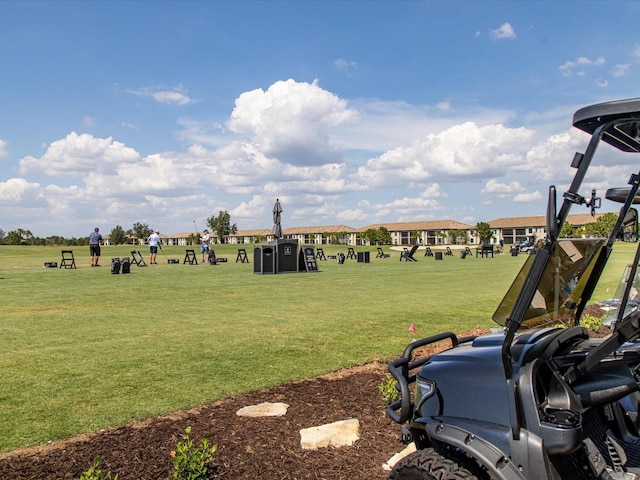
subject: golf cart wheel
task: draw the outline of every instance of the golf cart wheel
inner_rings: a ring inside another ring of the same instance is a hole
[[[446,451],[446,457],[431,448],[427,448],[416,452],[399,461],[394,467],[388,476],[388,480],[484,480],[489,478],[485,471],[483,470],[462,454]]]

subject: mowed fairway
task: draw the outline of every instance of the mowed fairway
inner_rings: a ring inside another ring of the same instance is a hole
[[[418,262],[399,262],[399,253],[385,248],[391,258],[375,259],[376,248],[356,247],[356,251],[371,251],[371,263],[319,261],[320,272],[267,275],[253,274],[253,245],[246,245],[251,264],[235,263],[237,246],[216,246],[216,254],[228,258],[228,263],[217,265],[169,265],[166,258],[184,258],[185,247],[164,247],[157,257],[160,264],[143,268],[133,266],[129,275],[110,275],[110,257],[129,256],[130,247],[103,247],[102,268],[89,268],[88,247],[73,247],[78,270],[42,268],[44,261],[60,261],[60,247],[0,247],[0,294],[2,309],[0,324],[0,452],[39,444],[203,404],[222,398],[371,361],[395,359],[414,336],[407,330],[413,322],[421,337],[447,330],[461,332],[479,326],[493,326],[491,316],[526,257],[504,254],[489,259],[446,257],[440,262],[417,253]],[[621,244],[603,278],[607,284],[596,291],[596,299],[612,296],[624,266],[633,256],[633,245]],[[345,247],[323,246],[326,255],[346,251]],[[140,247],[147,260],[147,247]]]

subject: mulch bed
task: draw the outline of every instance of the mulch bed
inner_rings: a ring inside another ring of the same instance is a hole
[[[119,475],[119,480],[134,480],[169,479],[171,474],[170,455],[188,425],[192,428],[191,436],[198,444],[203,437],[218,445],[214,458],[214,478],[221,480],[241,479],[284,480],[323,479],[374,480],[387,478],[382,465],[404,447],[400,442],[400,426],[388,418],[378,387],[387,373],[385,364],[374,363],[299,382],[294,382],[220,401],[191,410],[111,429],[46,446],[0,455],[0,478],[16,480],[55,479],[76,479],[90,467],[96,457],[100,459],[100,470]],[[350,418],[357,418],[360,422],[360,439],[348,447],[322,449],[314,451],[301,449],[299,430]],[[290,405],[284,417],[241,418],[235,414],[240,408],[263,402],[283,402]],[[464,333],[459,336],[487,334],[487,329],[478,328]],[[435,353],[441,346],[428,346],[420,355]]]
[[[89,468],[96,457],[100,459],[100,470],[119,475],[119,480],[136,479],[169,479],[171,474],[170,455],[187,426],[192,426],[191,436],[198,442],[204,437],[219,446],[214,458],[216,479],[335,479],[366,480],[387,478],[381,465],[404,447],[399,441],[400,426],[387,418],[378,385],[385,379],[386,365],[372,364],[321,377],[282,385],[182,412],[92,434],[48,446],[5,454],[0,457],[0,479],[72,479],[78,477]],[[299,429],[356,417],[360,422],[360,439],[351,446],[310,451],[301,449]],[[284,402],[291,406],[284,417],[240,418],[236,413],[240,408],[263,402]]]

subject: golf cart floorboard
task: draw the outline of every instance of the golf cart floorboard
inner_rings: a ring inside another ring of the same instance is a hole
[[[586,435],[592,440],[600,452],[607,461],[607,465],[612,462],[608,438],[612,439],[622,447],[627,458],[626,469],[633,473],[640,474],[640,438],[628,435],[621,438],[609,429],[602,418],[599,413],[589,412],[592,414],[584,416],[584,427]]]

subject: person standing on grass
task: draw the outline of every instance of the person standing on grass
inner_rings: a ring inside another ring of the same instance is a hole
[[[90,233],[89,237],[89,241],[91,261],[91,267],[100,267],[99,263],[100,251],[100,243],[102,240],[102,236],[99,232],[99,228],[97,227]]]
[[[210,237],[209,233],[207,229],[205,229],[202,234],[200,238],[201,242],[200,252],[202,255],[202,261],[204,264],[205,260],[205,254],[206,252],[208,256],[208,253],[210,245]]]
[[[156,261],[158,246],[161,242],[159,235],[159,231],[157,230],[151,234],[148,238],[149,245],[150,251],[150,264],[157,264],[157,261]]]

